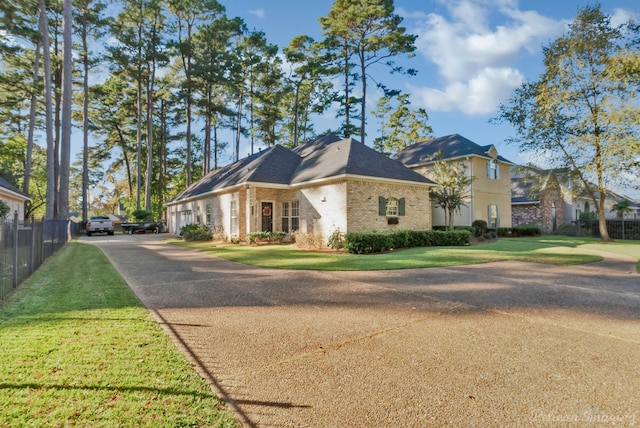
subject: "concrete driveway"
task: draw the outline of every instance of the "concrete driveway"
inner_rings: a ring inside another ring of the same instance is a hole
[[[634,263],[623,258],[608,258],[605,262],[571,268],[509,262],[450,268],[365,272],[315,272],[272,270],[249,267],[163,243],[167,235],[118,235],[84,239],[100,247],[222,400],[235,412],[243,426],[275,427],[468,426],[640,426],[640,276],[634,272]]]

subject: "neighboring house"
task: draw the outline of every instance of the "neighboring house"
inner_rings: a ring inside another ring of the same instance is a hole
[[[511,181],[512,226],[531,225],[538,225],[545,234],[554,231],[565,222],[565,202],[562,190],[554,171],[520,167],[513,169]]]
[[[28,196],[6,180],[0,176],[0,199],[9,205],[10,209],[7,219],[13,219],[14,212],[18,212],[18,219],[24,219],[24,206],[25,202],[30,200],[29,196]]]
[[[464,207],[455,215],[454,226],[470,226],[474,220],[485,220],[490,227],[511,227],[512,216],[511,207],[510,169],[513,163],[499,155],[494,145],[481,146],[457,134],[455,134],[410,145],[398,153],[394,157],[408,167],[426,177],[433,179],[432,168],[440,152],[443,160],[463,163],[468,175],[475,178],[470,190],[470,195]],[[444,210],[434,205],[432,213],[434,226],[442,226],[446,225]]]
[[[184,225],[192,223],[205,224],[227,237],[235,236],[241,239],[248,233],[258,231],[278,231],[320,234],[326,238],[337,229],[345,233],[355,231],[399,229],[418,229],[427,230],[431,228],[431,209],[428,193],[433,183],[428,179],[351,138],[343,139],[334,135],[325,135],[291,150],[277,145],[210,173],[189,187],[167,203],[168,226],[170,232],[178,233]]]
[[[563,223],[571,223],[581,219],[583,215],[591,213],[595,218],[599,209],[582,185],[575,182],[569,182],[562,170],[544,170],[520,166],[512,170],[512,218],[513,226],[528,224],[537,224],[546,232],[552,232]],[[621,200],[630,200],[633,209],[636,201],[608,190],[605,200],[605,219],[617,219],[617,214],[612,207]],[[627,214],[627,218],[633,219],[636,214],[635,209],[633,213]],[[596,192],[596,198],[599,198],[599,192]]]

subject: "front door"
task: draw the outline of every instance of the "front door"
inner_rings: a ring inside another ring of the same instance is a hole
[[[262,232],[273,232],[273,202],[262,202],[262,207],[261,211],[262,215]]]

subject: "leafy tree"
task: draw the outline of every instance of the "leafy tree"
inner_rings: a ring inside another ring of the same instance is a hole
[[[640,108],[634,95],[638,88],[638,81],[631,79],[630,70],[619,64],[628,62],[629,46],[633,46],[637,56],[638,40],[631,40],[627,35],[632,33],[612,26],[609,17],[596,5],[580,9],[568,32],[543,49],[545,70],[538,81],[525,83],[515,90],[509,102],[501,106],[497,120],[511,123],[516,128],[516,135],[510,141],[519,145],[521,149],[536,153],[553,167],[567,168],[578,178],[598,209],[599,228],[603,241],[610,240],[606,227],[605,202],[607,186],[614,183],[637,162]]]
[[[293,98],[293,115],[291,131],[292,137],[292,144],[293,148],[299,144],[300,136],[304,132],[302,123],[308,115],[314,92],[321,88],[321,79],[326,72],[325,59],[321,57],[318,46],[311,37],[303,35],[293,38],[289,45],[283,49],[286,61],[291,65],[291,70],[289,74],[286,78],[287,82],[292,86]],[[324,112],[324,107],[320,109]],[[290,103],[285,105],[289,107]]]
[[[391,103],[393,98],[389,96],[384,96],[379,99],[377,109],[372,113],[382,120],[381,136],[375,139],[373,148],[387,155],[392,155],[400,151],[409,145],[426,139],[434,134],[431,126],[427,124],[428,120],[428,115],[425,109],[420,108],[416,110],[410,109],[409,94],[404,93],[397,96],[397,105],[394,111]]]
[[[431,200],[437,205],[443,209],[447,220],[447,226],[451,231],[454,227],[454,216],[456,212],[460,212],[463,206],[466,206],[466,202],[470,196],[471,185],[475,179],[475,177],[467,175],[463,163],[443,160],[440,152],[437,157],[430,174],[430,178],[437,184],[430,192]]]
[[[334,41],[333,45],[343,50],[342,56],[347,64],[353,56],[359,68],[359,77],[361,86],[360,107],[360,136],[362,143],[365,143],[366,106],[368,71],[374,64],[383,64],[389,67],[392,72],[403,72],[403,70],[395,65],[391,58],[404,53],[410,54],[415,51],[415,40],[417,36],[406,34],[406,29],[401,26],[402,18],[394,13],[395,9],[393,0],[335,0],[331,10],[327,16],[319,19],[326,36]],[[347,66],[343,71],[346,78],[351,74],[351,67]],[[407,73],[414,74],[415,70],[408,70]],[[349,87],[348,81],[344,87]]]
[[[624,218],[625,214],[629,214],[633,212],[634,212],[634,208],[632,208],[631,203],[629,200],[623,199],[614,204],[611,208],[611,212],[615,212],[616,213],[618,218]]]

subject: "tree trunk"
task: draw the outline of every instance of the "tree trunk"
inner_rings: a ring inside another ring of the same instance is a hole
[[[87,222],[88,218],[89,205],[87,200],[88,196],[89,177],[88,172],[88,159],[89,117],[89,60],[88,56],[87,23],[86,11],[85,10],[82,19],[82,31],[83,67],[83,143],[82,166],[82,220]]]
[[[360,56],[361,66],[362,91],[361,100],[361,118],[360,133],[361,143],[365,145],[365,134],[366,112],[366,91],[367,85],[366,70],[366,66],[364,56],[364,52],[361,52]]]
[[[72,28],[73,24],[72,9],[72,4],[71,0],[64,0],[63,7],[63,66],[62,75],[63,79],[62,86],[62,115],[61,119],[62,123],[62,132],[60,148],[60,185],[58,193],[59,199],[59,217],[65,220],[69,218],[69,188],[70,170],[72,119],[73,86],[72,85],[73,64],[72,53]]]
[[[42,35],[43,49],[44,82],[45,96],[45,127],[47,146],[47,160],[46,173],[47,177],[46,192],[45,219],[53,219],[55,214],[56,192],[55,167],[55,147],[53,137],[52,81],[51,74],[50,45],[47,12],[45,0],[39,0],[40,8],[40,31]]]
[[[30,109],[29,124],[26,155],[25,166],[25,174],[23,184],[23,191],[25,194],[29,194],[30,182],[32,166],[32,157],[34,140],[35,126],[37,111],[37,106],[38,98],[35,90],[39,79],[40,41],[37,41],[35,47],[35,56],[33,74],[33,86],[30,104]],[[27,212],[25,209],[25,216]]]
[[[239,155],[240,139],[242,126],[241,125],[242,112],[243,98],[243,93],[240,93],[238,103],[237,121],[236,128],[235,154],[235,161],[239,161]]]
[[[151,72],[147,84],[147,136],[146,140],[147,146],[147,158],[145,186],[145,209],[149,211],[151,210],[151,188],[153,164],[153,110],[154,96],[153,92],[154,88],[155,70],[155,62],[153,59],[150,66]]]

